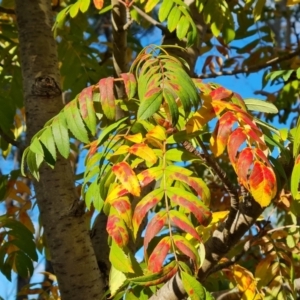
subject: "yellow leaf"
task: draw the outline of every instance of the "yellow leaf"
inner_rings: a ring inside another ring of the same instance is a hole
[[[134,143],[141,143],[143,141],[143,137],[141,133],[136,133],[138,134],[124,136],[126,137],[124,138]]]
[[[166,136],[164,128],[163,128],[160,126],[156,126],[146,134],[146,137],[149,138],[149,137],[157,139],[161,141],[162,141],[166,140]]]
[[[250,299],[254,299],[254,298],[256,294],[256,287],[257,283],[252,273],[239,265],[234,265],[232,268],[234,278],[237,284],[237,286],[240,292],[243,293],[242,299],[246,300]]]

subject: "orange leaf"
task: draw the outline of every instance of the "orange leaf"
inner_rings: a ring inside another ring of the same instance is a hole
[[[219,87],[215,89],[210,92],[210,96],[212,97],[212,100],[220,100],[225,99],[229,97],[233,94],[233,92],[229,90],[224,88],[225,87]]]
[[[269,205],[271,201],[275,196],[277,191],[277,187],[275,174],[271,168],[266,166],[262,163],[255,160],[253,170],[251,174],[249,179],[250,191],[255,201],[259,203],[263,208]]]
[[[104,114],[109,120],[113,120],[115,119],[116,111],[116,106],[113,88],[114,88],[114,78],[112,77],[108,77],[100,80],[98,84],[99,86],[100,96],[100,100]]]
[[[112,170],[121,183],[123,187],[127,189],[129,193],[130,193],[135,196],[140,196],[140,186],[137,178],[136,175],[129,165],[125,162],[121,162],[116,164],[112,167]]]
[[[93,0],[94,5],[96,9],[100,9],[99,10],[103,8],[104,0]]]
[[[232,127],[236,122],[237,120],[235,116],[232,112],[227,112],[221,116],[218,122],[213,134],[210,139],[210,147],[215,156],[220,156],[224,151],[225,150],[228,139],[229,136],[232,131]]]
[[[254,156],[251,148],[245,148],[240,154],[238,159],[237,166],[237,173],[239,181],[248,189],[249,189],[248,182],[249,170],[251,166],[252,165],[253,165]]]

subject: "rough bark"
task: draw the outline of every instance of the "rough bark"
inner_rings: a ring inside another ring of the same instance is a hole
[[[77,210],[79,202],[75,193],[73,175],[69,161],[58,156],[55,170],[43,165],[40,170],[40,182],[34,182],[37,201],[39,207],[45,234],[50,251],[54,270],[58,280],[61,294],[63,300],[74,299],[100,299],[103,293],[104,287],[95,256],[85,223],[83,213]],[[51,118],[57,114],[62,108],[62,100],[60,88],[60,80],[55,42],[51,30],[53,18],[49,0],[34,0],[28,1],[16,0],[16,16],[19,29],[20,51],[27,125],[27,141]]]

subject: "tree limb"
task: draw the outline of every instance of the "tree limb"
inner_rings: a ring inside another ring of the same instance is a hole
[[[290,53],[280,57],[273,58],[270,60],[264,63],[262,63],[248,67],[244,67],[240,69],[229,71],[222,71],[214,73],[206,74],[202,74],[197,77],[201,79],[215,78],[220,76],[224,76],[235,75],[245,73],[249,74],[250,73],[256,72],[262,69],[275,65],[280,62],[288,60],[298,55],[300,55],[300,48],[299,48],[293,52]]]

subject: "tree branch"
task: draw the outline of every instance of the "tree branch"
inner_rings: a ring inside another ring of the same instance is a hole
[[[282,56],[274,58],[264,63],[262,63],[248,67],[244,67],[240,69],[236,70],[228,71],[222,71],[214,73],[206,74],[202,74],[197,77],[201,79],[215,78],[220,76],[224,76],[235,75],[245,73],[249,74],[250,73],[256,72],[262,69],[275,65],[280,62],[288,60],[298,55],[300,55],[300,48],[299,48],[293,52],[290,53]]]
[[[3,13],[15,15],[15,10],[14,9],[10,9],[6,8],[0,6],[0,13]]]

